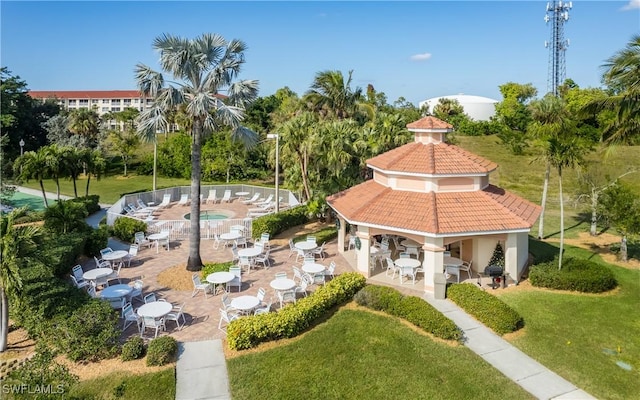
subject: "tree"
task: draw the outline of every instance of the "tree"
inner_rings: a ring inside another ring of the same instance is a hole
[[[514,154],[522,154],[527,144],[526,139],[526,129],[530,121],[530,112],[527,107],[527,102],[537,94],[537,91],[532,84],[521,84],[510,82],[498,87],[503,97],[503,101],[496,104],[496,111],[495,118],[503,127],[502,132],[497,135],[502,142],[509,146]]]
[[[7,348],[7,341],[9,321],[9,301],[19,301],[22,288],[22,283],[19,272],[21,268],[31,262],[38,255],[38,247],[41,237],[41,229],[36,225],[16,225],[14,220],[26,214],[27,210],[24,208],[11,211],[8,215],[0,215],[0,352],[4,352]]]
[[[46,177],[47,178],[49,173],[48,168],[47,156],[46,148],[42,147],[37,152],[33,151],[26,152],[15,161],[14,166],[14,172],[18,177],[19,180],[26,180],[33,179],[38,180],[42,193],[45,207],[49,207],[43,182]]]
[[[234,81],[245,61],[244,56],[246,45],[241,41],[235,39],[228,41],[218,34],[204,34],[194,39],[187,39],[165,34],[154,40],[154,48],[160,52],[160,64],[162,69],[172,77],[173,82],[165,81],[163,75],[142,64],[135,65],[136,78],[140,91],[146,96],[154,99],[151,107],[141,112],[138,123],[138,133],[148,140],[153,140],[158,130],[168,131],[167,113],[184,104],[184,111],[191,122],[192,150],[191,195],[192,199],[199,199],[201,191],[201,149],[203,136],[218,131],[222,126],[230,127],[234,138],[250,146],[257,142],[257,134],[240,125],[244,115],[245,107],[257,97],[258,82],[253,80]],[[190,271],[198,271],[203,267],[200,255],[200,218],[191,218],[189,253],[186,269]],[[200,215],[200,201],[191,201],[191,215]],[[226,91],[226,97],[223,101],[220,91]]]
[[[45,228],[57,234],[64,234],[80,230],[86,226],[86,222],[84,220],[87,216],[87,212],[83,204],[76,202],[67,200],[63,200],[57,202],[45,210]]]
[[[612,223],[621,234],[620,259],[625,262],[628,260],[626,241],[628,235],[636,235],[640,234],[640,202],[638,194],[633,191],[630,187],[618,181],[616,184],[609,187],[602,193],[601,200],[601,214],[611,223]]]
[[[122,159],[124,167],[123,175],[127,177],[127,168],[130,161],[140,146],[140,137],[132,129],[127,127],[123,130],[113,130],[110,134],[110,138],[114,146],[114,151],[120,155]]]
[[[80,175],[85,167],[83,157],[83,149],[71,146],[65,146],[61,148],[62,162],[66,175],[72,180],[73,184],[74,196],[78,198],[77,189],[77,180]]]
[[[93,148],[97,147],[100,122],[100,119],[98,115],[95,111],[84,108],[80,108],[71,111],[69,115],[69,125],[68,129],[73,133],[81,135],[88,145],[89,147]]]
[[[55,144],[43,147],[45,155],[46,168],[50,177],[53,178],[56,184],[56,192],[57,200],[60,200],[60,186],[59,179],[65,175],[65,162],[63,159],[64,154],[62,148]]]
[[[99,150],[84,149],[82,153],[81,158],[86,170],[87,180],[85,192],[85,196],[89,196],[89,190],[91,178],[93,176],[99,180],[106,169],[106,161],[102,154]]]
[[[362,89],[358,87],[351,89],[352,76],[353,70],[349,71],[346,81],[341,71],[335,71],[325,70],[317,73],[309,91],[304,95],[304,100],[310,104],[312,110],[318,112],[323,116],[334,117],[341,119],[353,117],[357,112],[359,103],[362,99]]]
[[[281,136],[280,141],[281,146],[280,153],[280,160],[284,165],[288,164],[297,166],[297,171],[294,169],[285,169],[285,177],[294,176],[301,179],[302,187],[305,199],[311,199],[312,193],[309,181],[309,172],[310,160],[313,154],[313,144],[315,127],[318,122],[317,118],[314,113],[305,112],[278,126],[277,130]]]

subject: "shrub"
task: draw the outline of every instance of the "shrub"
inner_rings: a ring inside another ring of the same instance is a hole
[[[230,261],[231,262],[215,263],[206,263],[201,270],[201,279],[204,280],[210,274],[216,272],[224,272],[222,271],[228,272],[230,267],[234,266],[234,262]]]
[[[20,224],[36,222],[43,221],[44,219],[45,212],[43,211],[29,211],[26,215],[15,219],[14,222],[16,224]]]
[[[87,211],[88,216],[98,211],[100,211],[101,207],[99,203],[99,195],[88,195],[90,196],[79,197],[70,199],[70,201],[82,204],[86,211]]]
[[[78,381],[78,377],[70,373],[67,367],[58,363],[53,360],[53,354],[48,351],[43,351],[37,353],[22,366],[9,373],[6,380],[2,380],[3,385],[27,385],[32,388],[39,387],[47,387],[51,389],[49,393],[38,393],[35,398],[33,391],[24,390],[14,393],[12,398],[19,399],[30,399],[34,398],[43,399],[59,399],[69,392],[70,387]],[[9,393],[4,391],[4,386],[3,387],[3,393]]]
[[[320,244],[331,240],[337,237],[338,233],[336,226],[330,226],[314,232],[307,234],[316,236],[316,242]],[[294,242],[305,241],[307,235],[302,235],[294,239]]]
[[[145,222],[126,217],[122,217],[115,220],[113,227],[113,236],[125,242],[133,243],[135,238],[134,239],[135,232],[146,232],[147,226]]]
[[[150,341],[147,352],[146,366],[161,366],[173,361],[177,353],[178,347],[177,342],[173,337],[167,336],[156,338]]]
[[[516,331],[524,326],[524,320],[515,310],[498,298],[484,291],[475,285],[471,284],[453,284],[447,290],[447,297],[463,309],[495,332],[501,335],[507,333]]]
[[[590,293],[601,293],[615,288],[618,284],[612,271],[605,266],[585,259],[573,258],[565,258],[563,261],[563,267],[559,271],[557,259],[553,261],[532,266],[529,274],[529,278],[533,286],[562,290],[576,291]]]
[[[261,234],[265,232],[269,233],[272,238],[278,234],[292,227],[304,224],[308,222],[307,210],[307,206],[300,206],[275,214],[271,214],[260,217],[253,220],[253,234],[254,238],[259,238]]]
[[[49,267],[55,276],[62,277],[70,272],[71,268],[75,264],[78,257],[83,254],[87,237],[87,232],[73,232],[73,233],[53,235],[48,236],[42,246],[42,251]]]
[[[394,288],[374,285],[368,285],[357,293],[354,298],[357,303],[363,306],[376,310],[383,311],[389,314],[402,318],[437,337],[447,340],[460,340],[462,336],[461,330],[450,320],[428,303],[416,296],[404,296]]]
[[[92,229],[86,238],[86,241],[84,249],[84,253],[88,256],[96,256],[100,254],[100,250],[107,247],[108,241],[111,234],[110,229],[107,225],[99,225],[98,229]]]
[[[229,347],[236,350],[249,349],[262,342],[293,337],[299,334],[309,327],[316,320],[325,314],[329,309],[350,299],[365,285],[366,280],[360,273],[346,273],[336,277],[307,297],[300,300],[296,303],[285,307],[276,313],[270,313],[247,317],[232,321],[227,328],[227,339]]]
[[[45,228],[55,233],[67,233],[85,230],[86,224],[85,219],[88,215],[84,205],[80,203],[65,200],[63,201],[59,201],[49,206],[45,211]]]
[[[133,336],[125,342],[122,348],[121,357],[122,361],[128,361],[138,359],[143,356],[145,351],[144,342],[142,338],[138,336]]]
[[[109,303],[101,300],[92,299],[77,309],[67,318],[59,317],[56,329],[57,344],[68,356],[73,361],[97,361],[115,356],[118,351],[118,342],[120,334],[118,327],[118,315],[111,307]]]

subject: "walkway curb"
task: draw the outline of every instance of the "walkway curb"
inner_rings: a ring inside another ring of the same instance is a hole
[[[179,342],[178,359],[176,366],[176,400],[197,400],[220,399],[231,399],[225,359],[221,339],[192,342]]]
[[[491,330],[470,316],[450,300],[436,300],[431,293],[427,293],[422,298],[456,324],[463,332],[466,346],[481,357],[508,378],[539,399],[596,399],[569,382],[533,359],[500,337]]]

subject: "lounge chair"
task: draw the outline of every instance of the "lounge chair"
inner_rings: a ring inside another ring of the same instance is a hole
[[[259,193],[255,193],[251,199],[245,200],[242,201],[243,204],[252,204],[257,201],[259,197]]]
[[[231,202],[231,190],[225,190],[224,194],[220,201],[220,203],[229,202]]]
[[[217,194],[215,189],[211,189],[213,190],[209,190],[209,194],[206,200],[206,203],[212,202],[214,204],[218,201]]]
[[[180,206],[184,206],[188,205],[189,201],[189,195],[187,194],[182,194],[180,200],[178,201],[178,205]]]
[[[170,205],[171,201],[171,194],[165,194],[161,203],[159,205],[158,203],[158,208],[162,208],[167,207]]]

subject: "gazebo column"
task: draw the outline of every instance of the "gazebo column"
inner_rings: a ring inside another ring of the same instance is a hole
[[[337,243],[339,253],[344,253],[345,251],[345,246],[346,226],[346,222],[343,218],[339,217],[337,217],[339,222],[338,235],[338,245]]]
[[[424,273],[425,290],[432,292],[434,291],[434,274],[444,272],[443,261],[443,253],[444,249],[443,244],[443,239],[439,238],[427,237],[422,248],[424,254],[422,266],[425,272]]]
[[[504,245],[505,257],[505,270],[509,273],[510,277],[513,281],[518,282],[526,265],[528,257],[528,233],[524,232],[519,232],[517,233],[509,233]]]
[[[370,242],[369,227],[363,226],[358,226],[358,230],[356,234],[360,241],[360,249],[356,248],[356,259],[357,270],[365,275],[367,278],[370,277]]]

